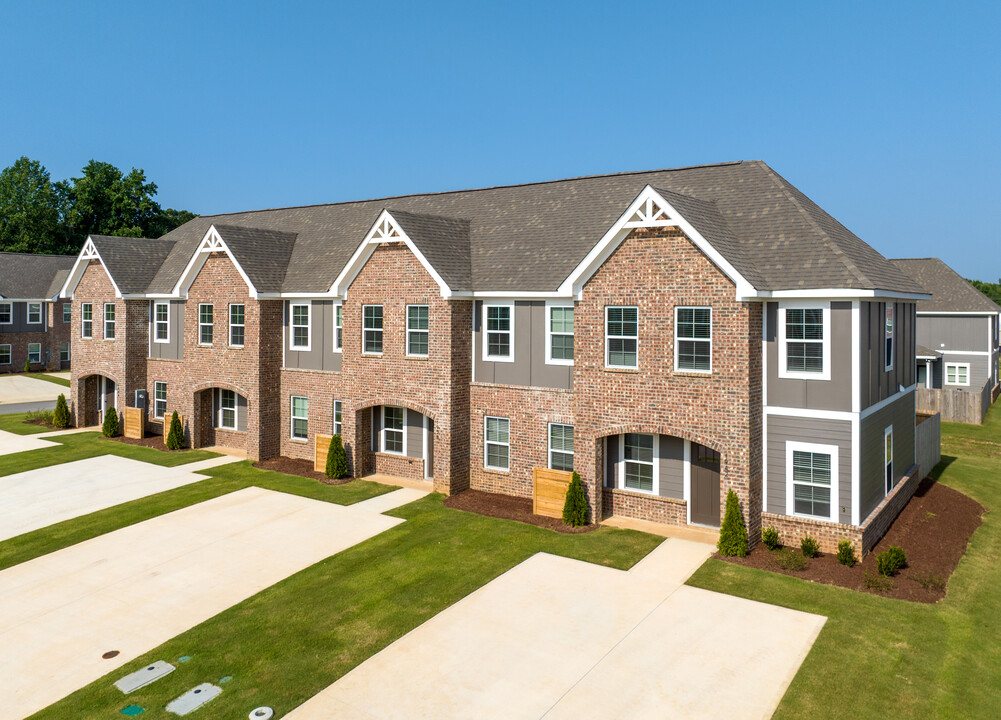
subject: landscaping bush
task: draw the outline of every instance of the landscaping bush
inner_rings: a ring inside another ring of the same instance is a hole
[[[37,424],[53,425],[53,418],[54,412],[51,410],[33,410],[25,412],[24,423]]]
[[[116,437],[120,432],[119,420],[117,410],[114,408],[105,409],[104,420],[102,426],[102,434],[106,437]]]
[[[720,535],[717,547],[721,555],[743,557],[748,554],[748,535],[741,513],[736,493],[731,488],[727,495],[724,518],[721,526]]]
[[[866,589],[873,590],[880,592],[885,592],[893,588],[893,581],[885,575],[870,573],[867,569],[863,575],[863,581]]]
[[[335,479],[339,479],[347,477],[348,473],[348,467],[346,455],[340,434],[334,434],[331,439],[327,453],[325,469],[325,474],[328,478]]]
[[[53,414],[52,425],[58,428],[66,428],[69,426],[71,419],[65,395],[61,393],[58,397],[56,407]]]
[[[880,575],[887,577],[894,575],[902,568],[906,565],[906,556],[902,548],[895,546],[890,546],[889,549],[881,553],[877,557],[877,568]]]
[[[172,414],[168,433],[166,437],[165,443],[168,450],[180,450],[183,446],[184,441],[182,424],[176,409]]]
[[[770,526],[762,532],[762,541],[769,550],[775,550],[780,547],[781,544],[778,532],[775,528]]]
[[[574,471],[566,493],[562,518],[564,523],[573,527],[581,527],[587,523],[588,508],[586,494],[579,473]]]
[[[778,566],[786,570],[799,571],[806,569],[808,562],[804,556],[790,548],[787,548],[774,551],[772,555],[773,559]]]
[[[809,558],[815,558],[819,553],[819,544],[817,540],[807,535],[805,535],[801,542],[801,550],[804,557]]]
[[[838,544],[837,557],[837,561],[841,564],[847,567],[853,567],[858,561],[854,548],[850,541],[846,539],[841,539]]]
[[[24,368],[24,372],[29,372],[31,368],[30,360],[27,357],[25,363]]]

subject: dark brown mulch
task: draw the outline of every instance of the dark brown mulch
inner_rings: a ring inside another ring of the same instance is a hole
[[[444,501],[444,506],[488,516],[518,521],[564,533],[577,534],[593,531],[600,526],[594,524],[574,528],[564,524],[561,519],[539,516],[532,513],[532,499],[522,498],[474,490],[467,490],[458,494],[447,497]]]
[[[166,452],[180,452],[169,450],[166,446],[163,436],[159,435],[153,435],[145,437],[141,439],[133,438],[129,438],[120,435],[113,438],[101,438],[123,443],[150,448]],[[187,449],[186,447],[181,450]]]
[[[253,464],[257,468],[313,479],[327,485],[341,485],[350,482],[355,478],[328,479],[324,473],[315,471],[312,462],[306,460],[294,459],[283,456],[266,460],[258,461]]]
[[[35,418],[33,419],[23,420],[24,424],[28,424],[45,427],[51,430],[55,430],[70,429],[68,428],[59,428],[41,418]]]
[[[733,563],[786,574],[813,581],[915,602],[933,603],[945,596],[947,582],[967,548],[970,538],[981,523],[985,508],[971,498],[953,489],[926,478],[885,535],[863,561],[851,568],[839,564],[834,554],[823,554],[807,561],[807,567],[800,571],[784,569],[777,565],[777,552],[770,551],[760,542],[746,558],[716,557]],[[866,586],[865,576],[877,577],[877,555],[892,545],[900,546],[906,554],[907,566],[891,578],[892,584],[887,590]]]

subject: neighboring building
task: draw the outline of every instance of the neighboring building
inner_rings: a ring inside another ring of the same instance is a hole
[[[74,256],[62,256],[0,252],[0,372],[23,372],[27,359],[32,370],[56,370],[69,368],[71,351],[69,309],[70,303],[59,298],[59,293],[76,259]]]
[[[79,423],[96,423],[105,409],[135,405],[138,390],[148,393],[150,426],[161,432],[164,417],[178,409],[193,446],[221,444],[245,449],[251,458],[312,458],[316,434],[341,433],[355,474],[380,473],[431,480],[436,491],[455,493],[471,488],[529,497],[536,465],[580,472],[595,516],[623,515],[666,523],[717,526],[728,489],[739,496],[753,543],[764,525],[776,525],[789,543],[808,531],[829,551],[841,536],[868,550],[913,492],[915,482],[915,301],[929,297],[915,283],[762,162],[742,162],[335,204],[198,217],[157,240],[90,237],[62,291],[73,303],[73,409]]]
[[[938,258],[892,259],[894,264],[933,295],[931,299],[919,301],[917,305],[918,385],[926,391],[918,393],[919,409],[943,413],[942,420],[979,423],[998,394],[999,330],[1001,307],[974,287]],[[965,402],[943,402],[943,390],[974,394],[979,399],[967,398]]]

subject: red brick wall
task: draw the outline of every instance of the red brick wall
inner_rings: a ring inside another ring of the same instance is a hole
[[[279,452],[282,456],[313,461],[315,453],[315,438],[317,434],[333,435],[333,409],[335,399],[344,403],[342,374],[338,372],[313,371],[293,369],[284,369],[281,374],[280,401],[281,444]],[[291,439],[291,396],[303,396],[308,398],[308,439],[304,441]]]
[[[634,518],[673,525],[687,525],[687,503],[683,500],[655,496],[618,489],[602,488],[603,501],[602,506],[605,514]]]

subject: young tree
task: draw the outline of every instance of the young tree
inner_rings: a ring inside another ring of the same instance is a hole
[[[731,488],[727,494],[724,518],[721,526],[718,544],[718,549],[721,555],[743,557],[748,554],[748,537],[746,527],[741,512],[737,495]]]
[[[348,473],[348,468],[346,454],[340,434],[334,434],[331,439],[328,449],[325,470],[325,474],[328,478],[337,479],[347,477]]]
[[[69,426],[71,419],[65,395],[61,393],[58,397],[56,407],[53,414],[53,425],[58,428],[66,428]]]
[[[575,527],[581,527],[587,523],[588,508],[586,494],[580,475],[574,470],[566,493],[562,517],[563,523]]]
[[[172,414],[169,426],[169,430],[166,439],[166,446],[168,450],[181,450],[184,441],[182,425],[177,411],[175,410]]]

